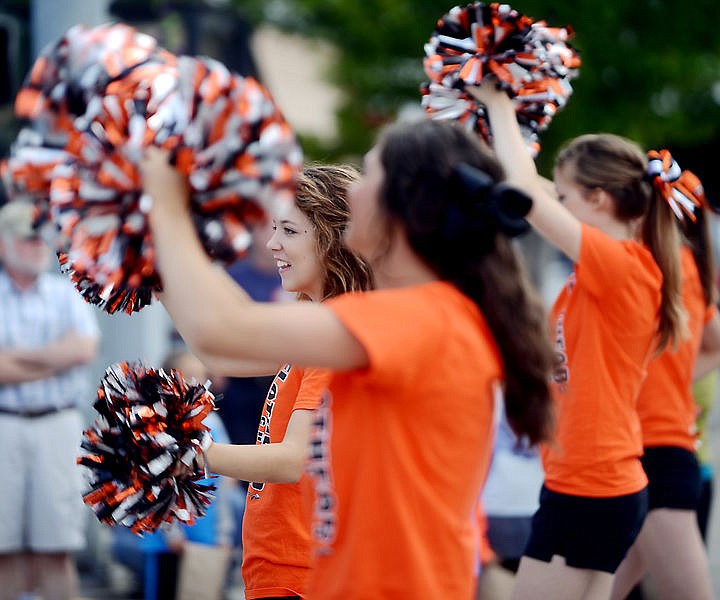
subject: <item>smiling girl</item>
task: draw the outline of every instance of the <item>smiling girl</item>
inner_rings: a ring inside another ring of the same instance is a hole
[[[242,571],[246,599],[275,597],[292,598],[304,597],[310,558],[310,517],[312,490],[308,476],[303,474],[314,410],[319,406],[322,393],[328,384],[329,374],[321,370],[304,368],[289,363],[264,369],[261,364],[239,360],[227,361],[204,355],[205,364],[225,375],[255,375],[277,373],[270,387],[261,416],[256,445],[213,444],[205,454],[213,472],[250,482],[243,521],[243,554]],[[276,262],[284,290],[296,293],[300,300],[319,302],[343,292],[370,289],[372,281],[369,268],[362,260],[341,245],[342,233],[346,226],[349,214],[346,196],[348,185],[358,178],[357,170],[346,166],[314,166],[305,169],[299,177],[295,204],[284,213],[272,217],[272,234],[266,244]]]

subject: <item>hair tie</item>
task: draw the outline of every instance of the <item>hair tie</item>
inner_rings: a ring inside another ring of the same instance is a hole
[[[698,177],[690,171],[681,169],[668,150],[648,150],[648,164],[646,177],[669,205],[678,220],[683,222],[686,214],[694,223],[697,219],[695,212],[697,208],[703,209],[708,206],[703,187]]]
[[[495,182],[493,178],[483,171],[466,163],[459,163],[453,167],[453,176],[461,191],[460,203],[466,205],[464,211],[473,222],[474,227],[485,233],[500,232],[510,237],[514,237],[526,232],[530,227],[525,218],[532,205],[531,198],[519,190],[502,182]]]

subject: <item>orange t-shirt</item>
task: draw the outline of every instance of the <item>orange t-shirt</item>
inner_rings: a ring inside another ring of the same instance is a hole
[[[639,394],[637,409],[640,418],[644,447],[670,446],[683,448],[694,452],[696,447],[696,432],[695,423],[697,411],[692,392],[693,369],[700,346],[704,325],[714,316],[715,306],[707,306],[696,264],[691,249],[683,246],[681,253],[683,304],[688,314],[690,337],[679,344],[676,352],[669,348],[660,356],[652,359],[648,365],[648,374]]]
[[[313,490],[309,475],[305,474],[297,484],[253,483],[249,485],[243,524],[243,551],[242,574],[245,587],[245,598],[250,599],[275,596],[304,595],[307,576],[311,561],[311,536],[310,529]],[[304,369],[288,364],[279,370],[268,391],[258,430],[257,444],[282,442],[292,413],[299,409],[314,410],[319,406],[330,379],[330,372],[317,369]]]
[[[580,258],[551,311],[551,333],[560,365],[555,368],[552,387],[557,413],[556,439],[541,448],[546,487],[554,492],[589,497],[612,497],[638,492],[648,483],[639,459],[643,451],[639,420],[635,409],[637,396],[655,343],[661,297],[662,274],[648,249],[635,241],[619,241],[590,226],[583,225]]]
[[[313,525],[316,561],[310,575],[308,598],[324,600],[422,598],[470,599],[473,595],[478,553],[476,501],[488,471],[492,442],[494,389],[502,374],[501,360],[491,334],[476,304],[447,282],[433,282],[424,285],[340,296],[325,303],[363,346],[370,360],[367,369],[334,373],[328,394],[323,398],[308,467],[316,482],[316,505]]]

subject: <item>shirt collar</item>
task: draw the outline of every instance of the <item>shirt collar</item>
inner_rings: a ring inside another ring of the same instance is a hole
[[[0,268],[0,291],[6,292],[10,292],[17,295],[22,295],[28,293],[39,293],[44,286],[45,275],[44,273],[39,275],[34,284],[33,284],[24,290],[19,289],[12,280],[4,269]]]

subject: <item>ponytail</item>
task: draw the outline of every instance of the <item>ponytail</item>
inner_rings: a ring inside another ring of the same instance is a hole
[[[681,292],[682,278],[679,253],[680,243],[680,234],[672,211],[659,193],[655,191],[642,227],[643,242],[647,245],[662,273],[663,281],[661,292],[662,301],[659,314],[659,322],[657,336],[657,353],[662,352],[671,342],[674,347],[688,335],[687,324],[687,315],[683,305]]]
[[[716,269],[714,253],[710,232],[708,216],[706,210],[698,210],[696,214],[696,221],[687,220],[683,223],[683,227],[686,240],[692,251],[698,271],[703,291],[705,302],[707,306],[716,304],[718,300],[717,288],[715,279]]]
[[[682,170],[667,149],[656,151],[651,149],[648,153],[648,176],[655,189],[670,208],[680,225],[686,242],[691,248],[699,274],[705,300],[707,305],[715,304],[717,297],[715,282],[715,266],[714,255],[706,211],[709,207],[702,184],[695,174],[687,170]]]

